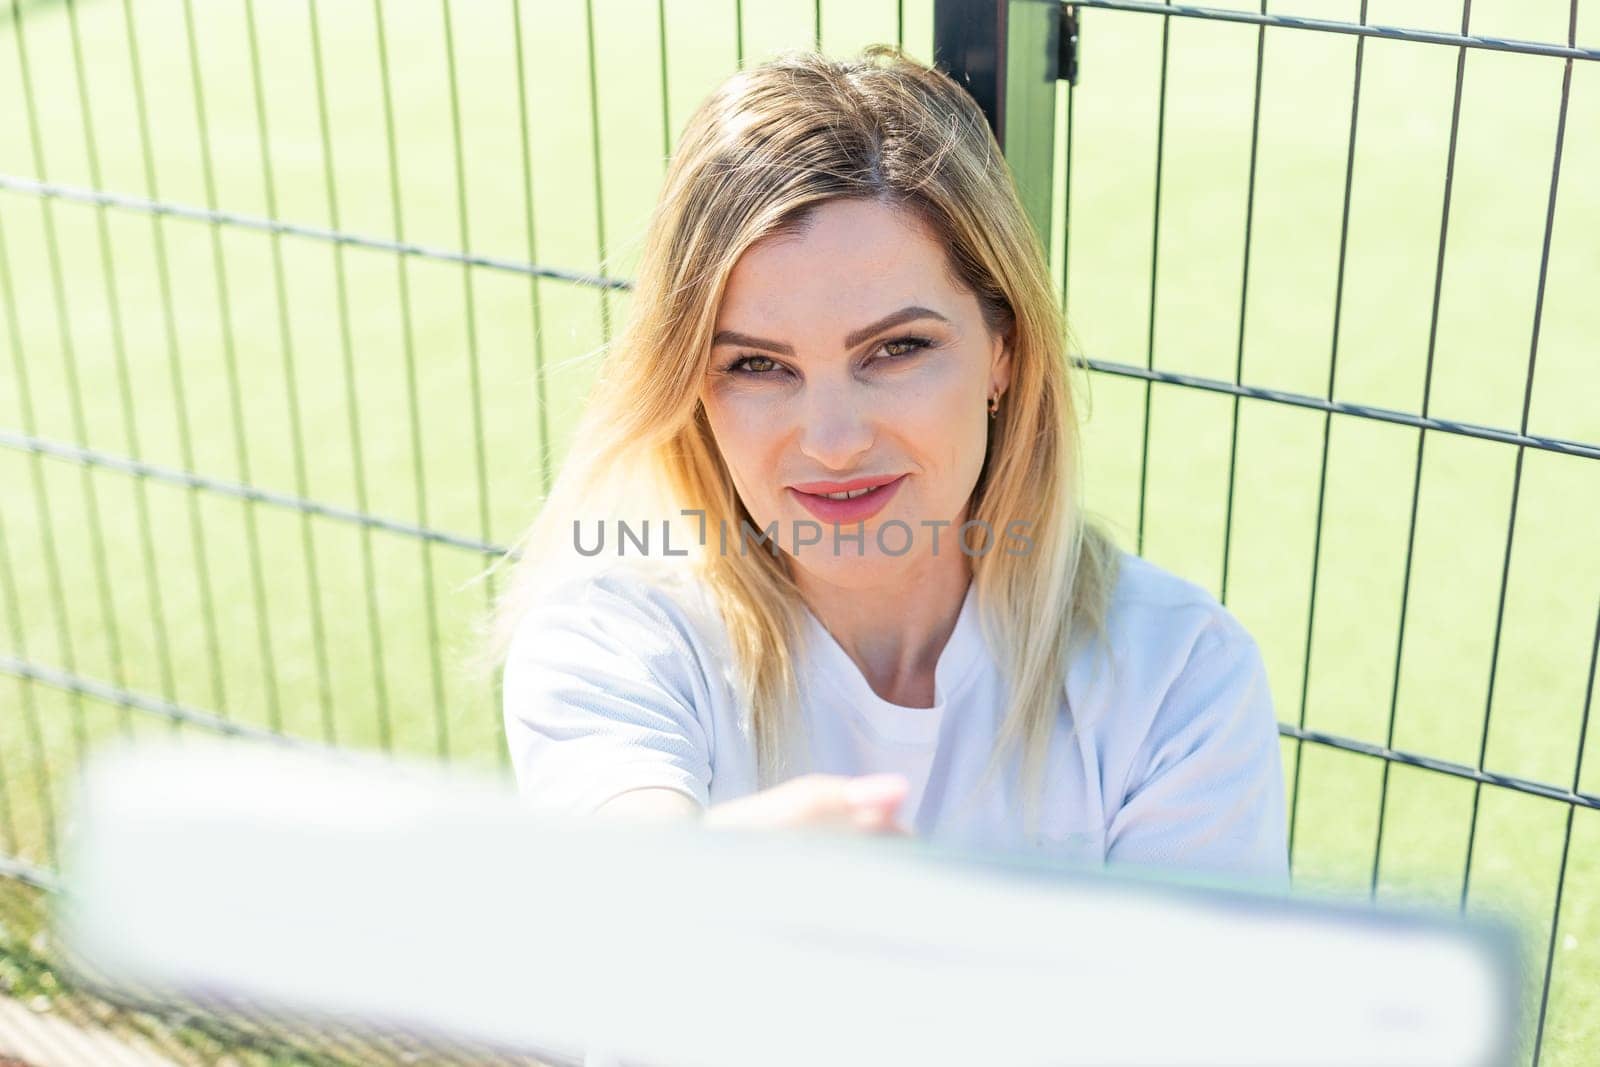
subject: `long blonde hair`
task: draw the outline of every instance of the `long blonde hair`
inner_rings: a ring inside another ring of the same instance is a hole
[[[742,253],[761,238],[794,230],[818,204],[837,198],[872,198],[911,212],[942,239],[954,275],[977,296],[992,336],[1010,335],[1012,381],[990,430],[989,450],[968,511],[993,531],[1024,518],[1032,546],[1024,555],[969,547],[981,627],[1009,683],[1009,703],[984,779],[1020,747],[1029,823],[1072,655],[1084,640],[1101,635],[1119,553],[1081,508],[1080,446],[1063,317],[1054,295],[1045,250],[1026,213],[990,127],[972,98],[947,75],[885,45],[872,45],[848,61],[793,50],[726,78],[688,119],[646,231],[628,322],[606,353],[560,474],[536,519],[504,558],[521,555],[486,624],[479,666],[499,666],[523,615],[546,582],[582,566],[568,539],[575,520],[702,511],[707,529],[756,525],[739,499],[698,398],[725,283]],[[689,565],[722,616],[763,786],[785,778],[800,700],[791,651],[799,646],[803,605],[784,553],[699,551]]]

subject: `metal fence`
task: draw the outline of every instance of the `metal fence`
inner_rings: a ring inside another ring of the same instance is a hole
[[[1600,49],[1578,46],[1578,2],[1514,14],[1464,3],[1437,26],[1376,25],[1364,0],[1305,14],[1108,0],[858,5],[733,5],[715,21],[691,4],[313,5],[283,9],[177,0],[11,3],[0,20],[0,295],[8,360],[1,412],[0,574],[10,646],[0,658],[0,881],[51,889],[59,787],[100,738],[166,728],[423,753],[481,763],[504,761],[497,697],[452,670],[468,621],[495,592],[471,580],[531,514],[558,463],[594,345],[605,345],[626,292],[629,245],[683,116],[717,77],[773,47],[811,44],[835,53],[889,38],[959,75],[990,116],[1050,256],[1095,401],[1089,466],[1110,472],[1096,505],[1120,522],[1134,548],[1213,588],[1262,638],[1280,707],[1296,881],[1380,894],[1384,871],[1441,842],[1465,802],[1458,876],[1444,877],[1433,853],[1403,884],[1467,909],[1476,874],[1549,908],[1528,1005],[1528,1059],[1587,1063],[1600,1047],[1586,1020],[1600,1004],[1600,872],[1581,864],[1600,794],[1581,787],[1600,636],[1600,432],[1590,320],[1568,314],[1557,342],[1545,337],[1547,285],[1600,282],[1593,252],[1600,131]],[[1546,133],[1538,204],[1490,198],[1538,227],[1527,275],[1496,267],[1529,291],[1515,371],[1482,377],[1519,387],[1516,408],[1434,389],[1449,356],[1451,235],[1483,217],[1481,179],[1467,210],[1456,203],[1458,183],[1487,172],[1460,164],[1466,76],[1497,54],[1549,88],[1507,101],[1511,123]],[[1426,96],[1422,55],[1455,59],[1429,238],[1399,235],[1432,264],[1416,365],[1351,349],[1352,328],[1361,191],[1420,165],[1362,150],[1361,135],[1397,108],[1394,70],[1419,64],[1409,95]],[[1299,260],[1263,253],[1305,205],[1262,206],[1270,188],[1322,199],[1331,237],[1315,359],[1270,338],[1306,337],[1279,282]],[[1341,495],[1340,443],[1385,435],[1347,450],[1394,484],[1395,543],[1360,540],[1364,512]],[[1342,168],[1285,151],[1265,177],[1284,98],[1340,116]],[[1490,496],[1508,496],[1496,536],[1428,528],[1434,485]],[[1417,650],[1479,679],[1481,704],[1422,711],[1407,670]],[[1481,619],[1442,617],[1436,592],[1478,572],[1491,541],[1493,597]],[[28,944],[39,918],[0,919],[2,961],[49,970]],[[1507,705],[1539,748],[1492,760],[1491,725]],[[1517,563],[1544,615],[1534,638],[1517,638]],[[1236,150],[1224,166],[1192,132],[1201,105]],[[1531,712],[1505,693],[1534,677],[1563,705]],[[1480,810],[1519,796],[1542,806],[1495,817],[1495,841],[1480,841]],[[1170,319],[1232,359],[1201,358],[1162,332]],[[1198,211],[1239,217],[1243,230],[1190,237]],[[1546,39],[1479,31],[1517,18],[1555,28]],[[1380,581],[1349,559],[1379,542],[1391,565]],[[1237,271],[1196,273],[1195,245]],[[319,1052],[331,1061],[384,1054],[367,1046]],[[1560,417],[1533,419],[1536,381],[1543,391]],[[1346,619],[1352,575],[1367,611]],[[1532,639],[1548,657],[1513,671]],[[1182,303],[1190,290],[1217,300],[1199,313]],[[1459,783],[1448,804],[1423,783]],[[1130,213],[1132,184],[1151,194]]]

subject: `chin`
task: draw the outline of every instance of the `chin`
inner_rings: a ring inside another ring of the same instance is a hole
[[[864,553],[858,556],[850,543],[843,544],[838,555],[833,555],[831,543],[824,543],[803,548],[799,556],[791,556],[791,567],[817,580],[841,588],[874,588],[911,571],[915,562],[910,553],[898,557],[881,554],[870,543]]]

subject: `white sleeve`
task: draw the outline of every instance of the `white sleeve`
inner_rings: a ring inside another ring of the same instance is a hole
[[[1280,891],[1289,887],[1285,800],[1279,736],[1265,669],[1256,641],[1234,620],[1224,615],[1197,639],[1186,664],[1162,700],[1129,771],[1126,796],[1108,825],[1106,866],[1169,868]]]
[[[695,708],[706,705],[696,674],[702,669],[681,618],[662,603],[661,594],[627,580],[607,577],[569,585],[532,606],[518,624],[503,673],[503,716],[510,756],[521,794],[537,806],[588,814],[618,794],[641,786],[676,789],[707,806],[711,779],[711,743]]]

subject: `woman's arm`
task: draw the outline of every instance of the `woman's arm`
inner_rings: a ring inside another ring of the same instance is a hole
[[[512,642],[503,674],[503,715],[512,766],[523,794],[539,806],[588,814],[629,792],[646,789],[679,795],[683,804],[708,804],[712,757],[709,728],[699,712],[704,700],[696,652],[664,597],[641,582],[622,576],[601,576],[564,587],[529,607]]]
[[[631,818],[661,819],[700,818],[706,813],[698,802],[678,790],[660,787],[644,787],[625,791],[596,807],[595,814],[614,815]]]
[[[511,646],[503,677],[503,714],[512,764],[522,793],[539,806],[579,813],[672,819],[705,816],[708,825],[750,827],[825,825],[870,832],[904,832],[895,817],[909,787],[903,776],[809,774],[711,806],[712,755],[709,726],[698,711],[707,694],[694,649],[665,604],[642,585],[602,578],[576,584],[530,607]]]
[[[1289,881],[1284,788],[1277,721],[1263,662],[1256,641],[1232,617],[1222,616],[1196,639],[1187,663],[1165,695],[1130,771],[1122,806],[1112,815],[1107,834],[1106,866],[1160,867],[1245,881],[1263,887],[1287,889]]]
[[[900,774],[871,774],[856,777],[815,773],[799,776],[763,791],[729,800],[705,809],[684,793],[671,788],[647,787],[625,791],[600,805],[594,813],[644,819],[704,818],[706,825],[715,827],[774,828],[789,826],[829,826],[866,832],[908,833],[895,819],[909,787],[906,779]]]

